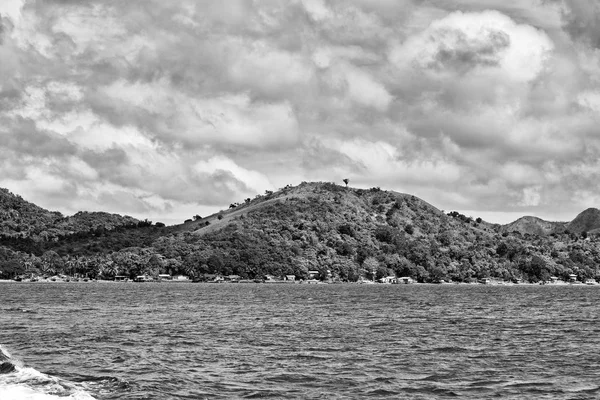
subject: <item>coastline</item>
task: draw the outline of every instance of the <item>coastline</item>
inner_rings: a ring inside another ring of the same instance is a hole
[[[599,284],[587,284],[583,282],[569,283],[570,282],[547,283],[520,283],[516,284],[511,282],[494,282],[485,284],[476,282],[467,283],[465,282],[423,283],[416,282],[408,284],[372,283],[368,285],[358,282],[319,282],[318,285],[340,285],[380,286],[492,286],[521,287],[530,286],[561,287],[565,286],[569,287],[576,286],[586,287],[591,286],[600,286]],[[21,281],[17,281],[9,279],[0,279],[0,284],[89,284],[113,284],[118,285],[139,284],[139,282],[129,281],[124,282],[109,280],[71,281],[57,280],[54,281],[41,279],[33,282],[27,280]],[[312,286],[315,284],[303,282],[277,282],[278,284],[271,282],[249,282],[219,282],[218,285],[229,285],[233,284],[240,285],[248,285],[250,284],[272,286],[293,285]],[[152,281],[142,282],[145,284],[182,284],[209,285],[214,286],[216,282],[193,282],[189,280],[173,281],[175,280],[166,280],[162,281]]]

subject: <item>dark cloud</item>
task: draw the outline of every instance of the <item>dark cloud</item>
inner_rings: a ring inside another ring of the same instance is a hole
[[[450,69],[456,70],[460,73],[465,73],[478,66],[490,67],[498,65],[501,58],[499,53],[510,45],[510,38],[504,31],[491,31],[487,32],[481,37],[476,40],[471,40],[464,32],[457,30],[444,30],[436,32],[443,37],[434,39],[441,43],[435,56],[435,61],[430,63],[428,67],[446,71]],[[446,39],[450,39],[451,45],[443,43]]]
[[[123,165],[126,165],[129,161],[127,154],[123,149],[113,147],[102,151],[84,150],[81,156],[82,160],[91,166],[96,169],[113,168]]]
[[[4,32],[5,30],[3,18],[1,14],[0,15],[0,45],[2,45],[4,41]]]
[[[0,135],[3,139],[3,147],[7,148],[20,154],[41,157],[64,157],[76,154],[77,150],[76,146],[68,140],[54,133],[44,130],[38,129],[34,120],[18,117],[13,120],[11,124],[0,129]]]
[[[600,48],[600,5],[597,1],[579,0],[566,0],[565,3],[568,8],[565,13],[564,17],[566,22],[566,31],[577,41],[583,41],[589,43],[592,47]]]

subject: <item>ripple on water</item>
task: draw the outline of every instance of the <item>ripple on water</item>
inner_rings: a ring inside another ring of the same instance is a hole
[[[550,399],[599,397],[600,393],[597,354],[600,343],[595,317],[600,309],[600,290],[575,288],[396,285],[216,285],[54,284],[34,285],[4,284],[0,293],[0,341],[23,363],[74,385],[82,385],[98,399],[303,398],[353,399],[358,398],[541,398]]]

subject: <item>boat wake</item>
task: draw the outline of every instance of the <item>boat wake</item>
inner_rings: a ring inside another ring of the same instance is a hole
[[[7,350],[0,345],[0,398],[3,400],[48,400],[52,399],[73,400],[94,400],[94,397],[87,393],[85,389],[77,384],[55,377],[48,375],[29,367],[25,367],[22,362],[13,358]]]

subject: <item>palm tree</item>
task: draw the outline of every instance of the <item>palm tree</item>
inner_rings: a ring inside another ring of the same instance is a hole
[[[105,262],[105,272],[112,276],[114,276],[118,275],[119,271],[119,267],[114,261],[110,260],[109,260]]]
[[[190,263],[185,266],[185,271],[186,275],[190,276],[190,277],[194,278],[196,274],[196,265]]]

